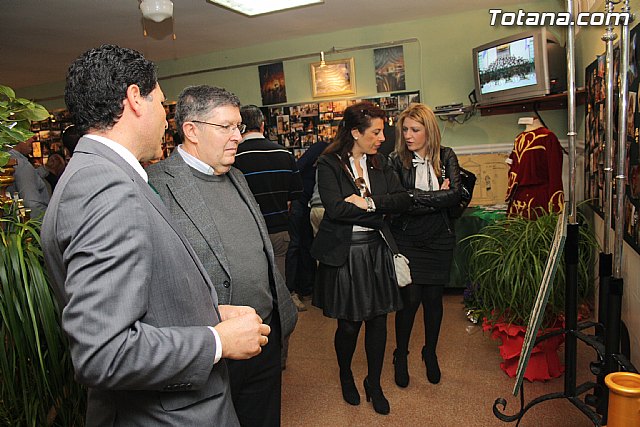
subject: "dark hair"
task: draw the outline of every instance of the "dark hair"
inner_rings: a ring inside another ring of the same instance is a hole
[[[240,108],[240,112],[242,119],[242,123],[246,125],[246,131],[260,131],[261,126],[264,121],[264,116],[261,110],[255,105],[245,105]]]
[[[352,105],[345,109],[343,118],[339,124],[337,134],[333,142],[324,151],[325,154],[335,153],[344,159],[351,154],[355,141],[351,132],[353,129],[357,129],[360,133],[364,133],[367,128],[371,127],[372,119],[377,118],[385,120],[386,116],[385,112],[375,105],[369,102],[364,101]],[[372,165],[377,168],[377,163]],[[367,163],[371,159],[367,157]]]
[[[200,120],[204,120],[206,115],[216,108],[226,106],[240,107],[240,100],[236,95],[223,88],[215,87],[207,85],[199,85],[197,86],[188,86],[179,95],[176,107],[175,117],[178,133],[181,139],[184,139],[183,125],[185,121]]]
[[[62,141],[64,146],[69,152],[72,155],[79,140],[83,135],[83,133],[79,131],[78,127],[72,124],[68,126],[63,130],[62,137]]]
[[[67,73],[65,93],[65,102],[79,131],[84,133],[90,129],[106,130],[112,127],[122,115],[124,107],[123,103],[128,87],[135,84],[139,87],[141,95],[146,97],[153,91],[157,84],[156,66],[137,51],[113,45],[103,45],[83,53],[71,65]]]

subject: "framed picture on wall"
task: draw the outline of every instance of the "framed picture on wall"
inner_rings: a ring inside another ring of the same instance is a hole
[[[279,62],[265,65],[262,65],[258,67],[262,100],[263,105],[269,105],[287,102],[284,71],[282,62]]]
[[[406,90],[405,77],[405,70],[403,50],[403,45],[384,48],[374,50],[374,57],[375,73],[377,92],[388,92],[402,90]]]
[[[324,65],[319,62],[310,64],[311,69],[312,95],[314,98],[355,94],[356,90],[354,62],[353,58],[330,61],[326,61]]]

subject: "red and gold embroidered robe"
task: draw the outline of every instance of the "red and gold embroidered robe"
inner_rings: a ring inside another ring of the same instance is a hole
[[[564,197],[562,181],[562,149],[556,135],[544,126],[530,131],[524,131],[516,137],[513,150],[509,157],[512,162],[510,166],[506,199],[508,203],[507,214],[511,216],[520,215],[534,220],[541,210],[560,212],[564,206]]]

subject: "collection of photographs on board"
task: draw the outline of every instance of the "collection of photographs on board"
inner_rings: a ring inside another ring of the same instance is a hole
[[[55,154],[61,154],[67,161],[72,154],[66,151],[62,143],[62,134],[65,129],[72,124],[70,113],[65,110],[61,110],[51,113],[50,117],[42,121],[32,122],[30,129],[34,134],[32,145],[32,162],[36,168],[43,165],[47,162],[49,156]]]
[[[605,55],[603,54],[587,67],[585,77],[587,97],[585,108],[585,197],[600,216],[604,217],[604,200],[605,178],[604,172],[606,119],[605,106],[606,90]],[[625,172],[626,180],[624,204],[625,241],[640,254],[640,152],[639,147],[640,109],[638,93],[640,84],[639,61],[640,25],[631,30],[629,49],[628,89],[627,118],[627,138],[625,142]],[[614,147],[613,162],[617,157],[618,119],[620,47],[617,43],[613,53],[614,75],[614,108],[613,123]],[[616,200],[615,178],[612,193],[614,214],[611,221],[615,219]]]
[[[291,151],[297,159],[314,143],[320,141],[332,141],[336,134],[339,122],[343,117],[344,110],[349,106],[364,100],[372,102],[387,112],[389,126],[394,126],[399,113],[406,109],[410,103],[420,102],[419,92],[407,92],[384,97],[316,102],[274,107],[261,107],[266,121],[265,129],[268,139],[277,142]]]

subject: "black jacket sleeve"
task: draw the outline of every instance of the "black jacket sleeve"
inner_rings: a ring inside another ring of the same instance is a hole
[[[351,194],[359,194],[351,179],[344,170],[337,157],[330,155],[320,157],[318,161],[318,188],[327,217],[335,221],[378,229],[382,227],[383,214],[390,213],[400,213],[406,211],[411,206],[411,199],[399,182],[393,171],[381,155],[379,159],[382,164],[382,179],[375,175],[381,173],[372,169],[369,173],[369,177],[372,182],[372,198],[376,207],[376,212],[367,212],[352,204],[343,200]]]
[[[460,174],[458,161],[454,151],[448,147],[442,147],[441,152],[441,161],[443,169],[443,173],[439,181],[440,186],[446,177],[450,179],[450,188],[446,190],[427,191],[415,188],[415,168],[407,169],[403,167],[401,159],[393,152],[390,157],[390,162],[394,170],[400,178],[402,185],[405,187],[412,198],[413,202],[411,209],[407,212],[410,215],[421,215],[456,206],[460,200]]]

